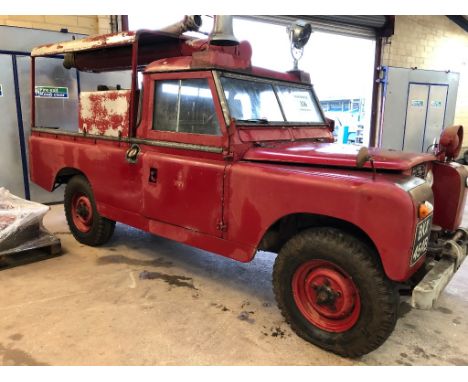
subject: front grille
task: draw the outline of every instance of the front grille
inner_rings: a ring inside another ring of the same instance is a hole
[[[426,175],[426,165],[424,164],[419,164],[421,165],[414,166],[412,169],[412,176],[419,177],[417,178],[425,179]]]

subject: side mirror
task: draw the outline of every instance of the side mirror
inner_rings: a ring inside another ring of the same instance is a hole
[[[357,155],[356,160],[356,167],[358,168],[362,168],[366,162],[370,160],[371,158],[369,154],[368,149],[367,147],[361,147]]]

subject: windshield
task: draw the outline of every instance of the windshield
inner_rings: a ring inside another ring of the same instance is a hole
[[[313,94],[311,89],[282,83],[263,82],[222,76],[221,81],[229,108],[231,117],[241,122],[267,124],[270,123],[290,123],[313,124],[323,124],[324,122],[321,111]]]

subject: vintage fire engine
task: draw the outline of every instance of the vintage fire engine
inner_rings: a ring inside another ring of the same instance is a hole
[[[70,230],[79,242],[93,246],[105,244],[112,236],[116,221],[242,262],[250,262],[259,250],[277,253],[273,271],[273,286],[279,309],[298,336],[325,349],[344,356],[356,357],[374,350],[386,340],[394,328],[399,308],[399,290],[410,290],[414,307],[430,309],[465,257],[467,232],[460,228],[464,207],[467,170],[455,161],[464,138],[461,125],[445,129],[432,154],[417,154],[374,148],[357,148],[333,143],[333,122],[324,116],[307,74],[298,70],[282,73],[251,66],[251,47],[247,41],[238,42],[233,35],[230,16],[216,16],[214,30],[208,38],[198,39],[182,35],[187,29],[196,30],[200,24],[199,16],[186,16],[182,22],[158,31],[123,32],[36,47],[32,52],[32,86],[33,90],[36,58],[63,55],[65,68],[96,72],[131,70],[131,89],[103,88],[79,94],[79,125],[76,132],[36,126],[34,101],[32,105],[32,132],[29,143],[31,179],[49,191],[66,182],[64,205]],[[294,50],[301,52],[311,26],[298,24],[290,29]],[[144,80],[139,86],[138,73]]]

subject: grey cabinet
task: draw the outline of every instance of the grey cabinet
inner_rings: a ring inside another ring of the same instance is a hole
[[[454,124],[454,118],[459,78],[459,74],[452,72],[424,70],[390,67],[383,67],[382,86],[381,121],[379,145],[384,148],[416,152],[424,152],[429,150],[435,138],[439,137],[443,128]]]

